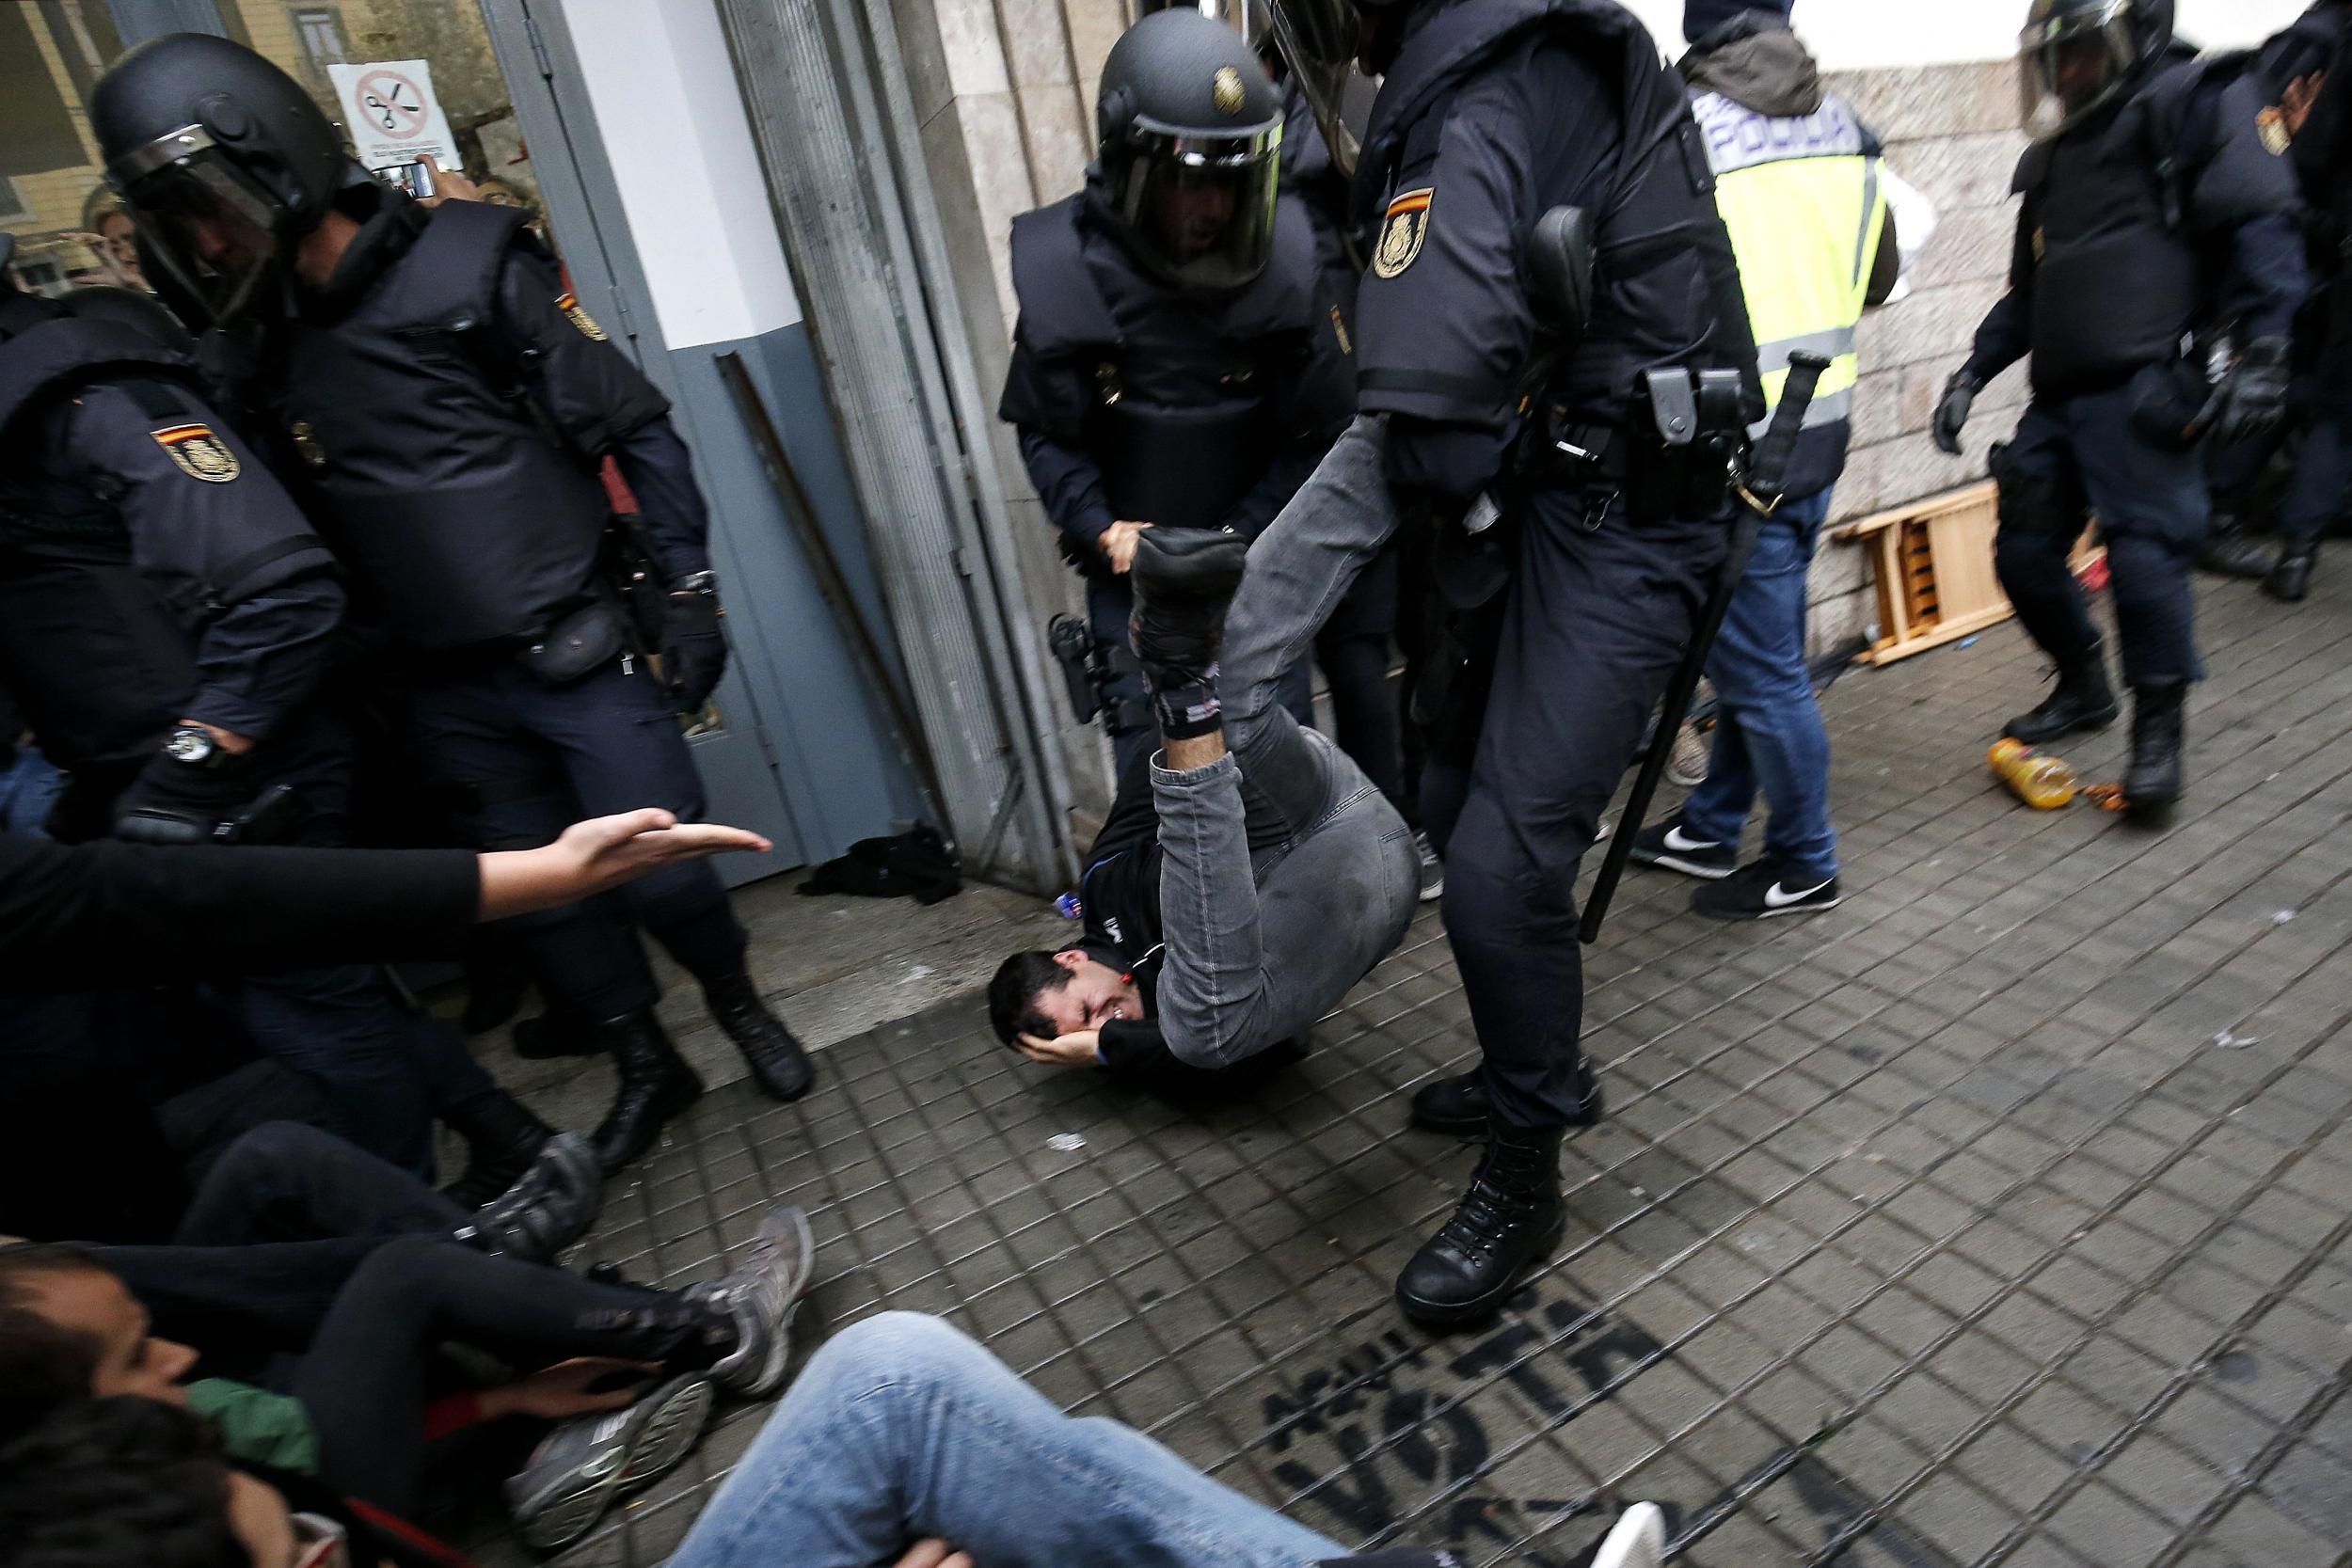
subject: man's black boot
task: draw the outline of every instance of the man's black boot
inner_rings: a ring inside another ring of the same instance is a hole
[[[1139,534],[1130,576],[1136,601],[1130,631],[1132,648],[1155,693],[1211,684],[1221,649],[1226,613],[1245,574],[1248,545],[1240,536],[1218,530],[1153,528]]]
[[[2280,556],[2264,579],[2264,591],[2272,598],[2288,603],[2301,602],[2308,594],[2315,563],[2315,548],[2308,545],[2291,545]]]
[[[2179,680],[2147,682],[2136,686],[2129,760],[2122,788],[2126,806],[2133,812],[2159,811],[2176,802],[2183,791],[2184,711],[2186,683]]]
[[[1484,1136],[1488,1129],[1489,1104],[1481,1069],[1474,1068],[1467,1072],[1432,1081],[1417,1090],[1410,1101],[1409,1124],[1417,1129],[1457,1136]],[[1573,1071],[1581,1112],[1568,1125],[1588,1127],[1598,1123],[1605,1114],[1602,1088],[1584,1059],[1580,1058]]]
[[[1396,1285],[1397,1303],[1407,1317],[1425,1326],[1443,1328],[1480,1321],[1497,1312],[1526,1275],[1557,1246],[1565,1229],[1565,1210],[1557,1165],[1562,1129],[1520,1129],[1499,1121],[1491,1125],[1487,1148],[1457,1210],[1406,1264]]]
[[[2272,567],[2272,553],[2246,534],[2236,519],[2226,514],[2216,514],[2199,562],[2201,568],[2220,577],[2245,580],[2258,580],[2268,575]]]
[[[2048,697],[2032,710],[2008,721],[2001,734],[2030,745],[2044,744],[2076,732],[2103,729],[2118,716],[2119,705],[2106,676],[2101,644],[2094,643],[2086,653],[2058,664],[2057,684]]]
[[[505,1090],[493,1088],[438,1111],[438,1119],[466,1141],[468,1164],[457,1180],[442,1191],[462,1207],[475,1209],[504,1193],[523,1175],[556,1132]]]
[[[650,1007],[607,1021],[597,1028],[612,1056],[620,1081],[615,1100],[593,1136],[601,1169],[609,1176],[637,1160],[656,1140],[665,1121],[692,1104],[704,1091],[700,1079],[677,1053]]]
[[[807,1093],[813,1081],[813,1067],[803,1047],[785,1023],[767,1007],[747,972],[704,984],[704,994],[712,1017],[739,1050],[760,1092],[779,1101],[793,1101]]]

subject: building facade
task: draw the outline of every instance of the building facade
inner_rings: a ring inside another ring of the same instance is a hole
[[[338,115],[328,66],[425,59],[469,179],[497,181],[541,214],[583,304],[671,395],[712,505],[736,664],[695,743],[719,815],[768,832],[787,850],[765,870],[817,861],[917,818],[943,826],[977,876],[1044,891],[1074,869],[1073,820],[1107,800],[1107,754],[1096,733],[1076,726],[1043,651],[1043,621],[1078,596],[995,408],[1015,313],[1007,250],[1011,218],[1077,188],[1091,151],[1094,78],[1129,15],[1124,0],[36,0],[0,8],[0,225],[18,235],[20,276],[40,289],[119,277],[83,103],[90,81],[127,44],[177,28],[237,37],[279,61]],[[1925,435],[1935,393],[2003,283],[2012,216],[2008,182],[2022,146],[2012,54],[2024,4],[1886,8],[1880,0],[1800,0],[1796,24],[1941,220],[1904,297],[1865,320],[1853,457],[1836,498],[1841,517],[1889,507],[1983,477],[1983,445],[2024,401],[2023,375],[2011,371],[1980,398],[1970,456],[1945,458]],[[1866,631],[1873,608],[1860,551],[1827,546],[1816,564],[1814,641],[1830,647]],[[2292,19],[2300,0],[2182,0],[2182,33],[2211,47],[2249,44]],[[1664,46],[1680,41],[1677,0],[1635,0]]]

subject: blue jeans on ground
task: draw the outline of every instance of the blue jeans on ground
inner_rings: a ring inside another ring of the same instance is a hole
[[[844,1330],[812,1357],[743,1460],[695,1524],[667,1568],[744,1568],[769,1562],[801,1568],[873,1568],[895,1561],[916,1539],[943,1538],[988,1568],[1071,1568],[1077,1564],[1151,1564],[1157,1568],[1301,1568],[1344,1555],[1344,1549],[1203,1476],[1164,1447],[1112,1420],[1067,1417],[975,1342],[936,1319],[893,1311]]]
[[[1320,630],[1397,525],[1383,470],[1386,434],[1375,420],[1358,419],[1281,513],[1249,546],[1248,571],[1228,615],[1220,677],[1226,757],[1188,772],[1151,768],[1163,856],[1160,895],[1167,956],[1154,1002],[1169,1051],[1191,1067],[1225,1068],[1306,1031],[1399,943],[1416,909],[1419,878],[1408,828],[1379,790],[1328,737],[1300,725],[1282,697]]]
[[[1760,788],[1770,811],[1765,853],[1793,886],[1811,886],[1837,876],[1836,840],[1828,811],[1829,744],[1804,657],[1808,573],[1832,494],[1827,490],[1787,499],[1766,519],[1705,667],[1722,707],[1708,774],[1683,807],[1682,823],[1692,838],[1736,845]]]

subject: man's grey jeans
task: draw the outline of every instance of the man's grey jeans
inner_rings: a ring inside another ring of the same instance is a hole
[[[1302,729],[1277,701],[1280,673],[1305,657],[1316,633],[1398,524],[1384,473],[1385,429],[1375,419],[1359,417],[1250,551],[1247,574],[1229,615],[1219,684],[1228,756],[1197,770],[1151,769],[1164,854],[1160,894],[1166,955],[1156,998],[1164,1037],[1176,1056],[1197,1067],[1224,1067],[1300,1034],[1337,1004],[1403,938],[1418,898],[1417,861],[1406,824],[1359,768],[1321,734]]]

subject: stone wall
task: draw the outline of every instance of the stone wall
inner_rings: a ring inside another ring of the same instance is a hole
[[[2018,129],[2015,67],[2000,61],[1835,74],[1831,80],[1886,145],[1888,165],[1934,202],[1940,222],[1931,244],[1909,270],[1910,294],[1866,316],[1859,336],[1862,377],[1855,404],[1854,445],[1833,508],[1833,520],[1851,519],[1983,479],[1986,448],[2012,426],[2026,396],[2022,366],[1995,380],[1978,400],[1959,459],[1936,451],[1926,431],[1941,385],[1965,357],[1977,325],[2004,289],[2016,214],[2009,184],[2026,140]],[[1864,549],[1825,541],[1814,565],[1811,642],[1817,652],[1867,632],[1877,614]]]
[[[2013,213],[2007,188],[2024,140],[2017,129],[2014,67],[2005,61],[1841,73],[1832,79],[1887,144],[1890,163],[1937,205],[1940,228],[1913,270],[1911,295],[1872,314],[1863,325],[1855,449],[1835,509],[1840,519],[1865,515],[1981,479],[1986,443],[2005,433],[2023,402],[2023,376],[2011,371],[1980,398],[1963,458],[1946,458],[1925,433],[1937,388],[1963,356],[1978,322],[2003,288]],[[1120,0],[893,0],[921,119],[930,172],[957,261],[957,285],[984,386],[1000,386],[1016,307],[1008,266],[1011,217],[1076,190],[1091,150],[1092,88],[1104,56],[1126,22]],[[1812,641],[1818,651],[1867,632],[1876,616],[1862,549],[1829,542],[1816,560]],[[1013,503],[1029,594],[1040,611],[1078,603],[1075,584],[1052,549],[1051,533],[1007,435],[998,444],[1003,483]],[[1062,737],[1080,792],[1092,796],[1104,780],[1099,740],[1065,721]]]

